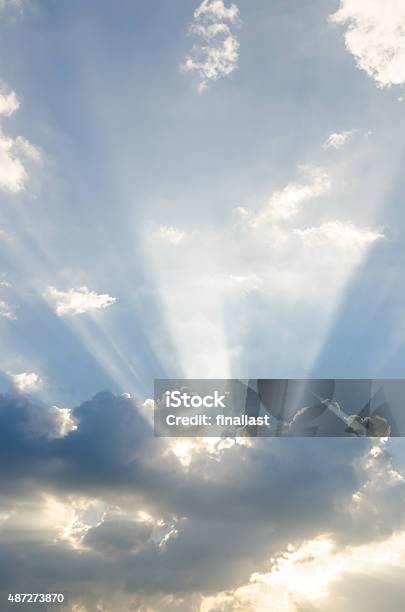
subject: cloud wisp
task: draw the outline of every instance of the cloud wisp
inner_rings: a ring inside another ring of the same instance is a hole
[[[293,182],[289,183],[283,190],[274,192],[271,197],[266,207],[251,218],[249,224],[253,227],[258,227],[271,221],[286,221],[297,216],[305,203],[311,200],[319,197],[329,192],[332,186],[328,174],[320,168],[303,168],[303,174],[307,175],[307,180],[301,183]]]
[[[5,301],[4,300],[0,300],[0,318],[6,319],[12,321],[13,321],[17,320],[17,316],[14,311],[12,307]]]
[[[333,148],[334,149],[338,149],[342,148],[353,134],[353,130],[349,131],[334,133],[330,134],[330,135],[323,145],[322,148],[325,150]]]
[[[383,233],[375,230],[361,228],[357,227],[350,222],[346,223],[339,221],[330,221],[317,227],[308,227],[304,229],[294,229],[294,233],[300,237],[307,246],[317,245],[322,246],[331,246],[344,249],[361,249],[369,246],[385,237]]]
[[[172,226],[167,226],[163,225],[159,227],[158,234],[161,239],[167,242],[172,245],[176,246],[180,244],[184,240],[186,233]]]
[[[238,67],[239,55],[239,42],[234,32],[235,28],[240,24],[239,11],[238,7],[232,3],[228,8],[222,0],[204,0],[194,13],[194,20],[189,29],[189,34],[197,39],[190,54],[181,67],[183,71],[197,75],[197,88],[200,93],[206,90],[210,83],[230,75]]]

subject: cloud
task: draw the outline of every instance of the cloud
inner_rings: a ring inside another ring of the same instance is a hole
[[[48,412],[52,417],[54,425],[50,433],[48,430],[48,435],[56,438],[60,437],[64,437],[73,431],[77,429],[76,423],[72,415],[72,411],[68,408],[62,408],[55,406],[49,408]]]
[[[21,393],[25,393],[34,392],[40,390],[43,385],[43,382],[39,375],[33,372],[30,373],[25,372],[17,374],[9,374],[9,376],[12,381],[14,385]]]
[[[7,191],[13,193],[17,193],[23,190],[28,177],[27,173],[22,162],[15,154],[17,144],[16,140],[5,136],[0,130],[0,190]]]
[[[7,7],[22,9],[24,0],[0,0],[0,11]]]
[[[340,0],[339,10],[330,17],[333,22],[347,26],[345,37],[346,47],[355,58],[358,66],[374,79],[380,87],[405,84],[405,5],[402,0],[387,0],[383,3],[378,0]]]
[[[2,318],[10,320],[17,320],[17,317],[15,313],[11,307],[8,303],[2,300],[0,300],[0,318]],[[0,286],[4,286],[4,281],[0,281]]]
[[[237,23],[239,20],[239,8],[233,3],[227,8],[222,0],[204,0],[200,6],[195,11],[194,16],[196,20],[203,16],[215,22],[222,20],[228,21],[232,23]]]
[[[51,286],[48,289],[45,295],[54,305],[56,314],[60,316],[84,314],[90,312],[108,308],[116,302],[116,298],[106,294],[99,294],[90,290],[85,286],[76,289],[72,287],[66,291],[60,291]]]
[[[40,150],[26,139],[20,136],[15,139],[15,145],[20,151],[23,155],[29,159],[34,162],[40,162],[42,157]]]
[[[20,103],[16,94],[13,90],[7,93],[0,92],[0,115],[7,116],[5,117],[10,117],[14,112],[18,110]]]
[[[336,247],[340,249],[363,249],[384,238],[385,235],[375,230],[360,228],[351,223],[346,223],[338,221],[331,221],[316,227],[310,227],[303,229],[294,229],[294,233],[300,237],[306,245],[313,246],[323,246]]]
[[[229,282],[231,287],[244,291],[248,292],[252,290],[256,290],[260,288],[262,284],[262,280],[257,274],[251,273],[253,274],[240,275],[236,274],[231,274],[224,279],[224,283]]]
[[[41,159],[40,150],[26,139],[20,136],[13,138],[6,136],[3,132],[0,125],[0,190],[13,193],[21,192],[25,187],[28,178],[28,174],[24,165],[19,155],[21,154],[30,161],[38,163]],[[20,103],[14,90],[8,93],[0,91],[0,115],[9,117],[18,110]]]
[[[182,242],[185,237],[185,232],[178,229],[172,226],[167,226],[161,225],[158,232],[159,237],[173,245],[177,246]]]
[[[388,454],[388,442],[352,439],[285,440],[253,439],[250,445],[229,444],[191,439],[192,448],[172,453],[171,445],[179,440],[155,439],[150,426],[141,415],[137,401],[102,392],[70,411],[76,427],[59,436],[55,411],[20,397],[0,396],[0,476],[1,490],[0,523],[1,561],[8,559],[7,583],[0,582],[0,592],[17,589],[22,582],[35,591],[41,585],[52,593],[57,586],[69,594],[69,603],[88,611],[97,609],[116,610],[233,610],[241,599],[241,609],[264,610],[270,598],[274,603],[284,593],[288,612],[294,602],[325,603],[323,596],[336,588],[334,603],[339,604],[339,579],[346,572],[360,571],[371,558],[376,572],[385,570],[385,559],[391,555],[392,566],[402,567],[405,547],[400,535],[404,522],[404,482]],[[229,597],[228,607],[218,606],[223,597]],[[397,552],[392,558],[392,544]]]
[[[254,206],[247,207],[242,201],[237,209],[237,220],[192,232],[193,240],[187,240],[182,249],[160,250],[146,230],[148,251],[154,268],[167,323],[175,349],[180,371],[188,378],[228,376],[232,366],[240,372],[252,370],[264,373],[269,368],[283,376],[279,354],[288,354],[288,366],[291,372],[306,372],[316,360],[343,292],[372,247],[384,237],[384,233],[370,221],[364,228],[364,212],[353,208],[346,220],[347,211],[336,214],[336,201],[343,208],[339,191],[349,183],[340,164],[328,167],[306,166],[299,168],[301,176],[288,182]],[[198,313],[192,304],[199,303]],[[235,299],[242,294],[243,300]]]
[[[297,548],[293,546],[273,560],[271,571],[264,573],[254,573],[251,577],[249,583],[240,587],[233,592],[228,592],[205,598],[200,609],[206,612],[230,611],[237,609],[245,609],[255,611],[264,610],[268,601],[272,600],[272,608],[286,612],[313,611],[339,612],[343,609],[355,611],[359,609],[358,599],[351,596],[350,589],[346,589],[347,582],[361,581],[361,575],[368,574],[370,585],[377,583],[379,591],[384,590],[384,582],[387,576],[391,576],[385,597],[380,598],[387,603],[388,589],[395,590],[399,586],[394,574],[403,572],[405,568],[405,532],[401,532],[378,543],[366,544],[359,546],[349,546],[343,550],[335,550],[333,541],[324,536],[305,542]],[[375,608],[373,601],[363,594],[363,605],[369,610],[380,610],[379,603]],[[399,612],[400,608],[396,606],[392,609]]]
[[[249,222],[252,227],[258,227],[270,221],[286,221],[298,215],[304,203],[327,193],[331,188],[331,182],[328,174],[320,168],[306,168],[302,170],[307,176],[307,182],[301,183],[291,182],[282,190],[273,193],[266,207],[257,214],[251,218]],[[245,214],[245,209],[242,209]]]
[[[227,8],[222,0],[204,0],[194,13],[194,21],[190,27],[189,33],[197,38],[191,53],[186,59],[182,66],[183,71],[198,75],[198,90],[202,92],[207,89],[210,82],[214,82],[223,77],[229,76],[238,66],[239,54],[239,42],[230,27],[239,25],[239,8],[233,3]]]
[[[142,548],[152,536],[153,528],[150,523],[138,520],[133,520],[120,516],[115,517],[107,516],[100,525],[92,528],[88,531],[83,541],[83,544],[93,549],[109,555],[119,555],[125,553],[133,553]]]
[[[332,133],[328,138],[324,144],[322,148],[326,150],[331,148],[338,149],[342,147],[347,141],[350,137],[354,131],[346,131],[339,133]]]

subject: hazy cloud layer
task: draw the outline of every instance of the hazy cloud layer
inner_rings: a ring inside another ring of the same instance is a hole
[[[370,250],[380,244],[383,249],[385,233],[380,227],[366,226],[354,221],[357,210],[336,218],[336,208],[331,206],[336,190],[345,179],[345,171],[336,164],[328,167],[306,166],[297,168],[298,178],[277,189],[254,207],[236,206],[233,219],[220,227],[188,228],[188,241],[172,227],[148,237],[148,253],[154,263],[165,311],[186,376],[227,377],[238,352],[244,333],[258,325],[269,326],[271,333],[263,332],[263,341],[282,343],[283,330],[287,329],[290,343],[293,329],[300,326],[301,317],[314,316],[317,323],[311,339],[304,347],[299,340],[296,349],[300,354],[301,363],[314,358],[318,342],[337,305],[341,293]],[[234,325],[225,339],[223,313],[231,309]],[[162,249],[162,239],[181,245],[181,249]],[[193,296],[200,308],[195,310],[188,296]],[[292,311],[289,320],[285,306],[287,302]],[[248,301],[255,307],[246,310]],[[315,224],[318,217],[323,219],[323,223]],[[277,324],[280,319],[284,321],[284,326]],[[200,346],[197,354],[192,347]]]

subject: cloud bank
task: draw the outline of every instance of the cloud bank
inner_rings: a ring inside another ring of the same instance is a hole
[[[208,611],[244,609],[258,612],[274,601],[274,609],[295,612],[311,605],[310,610],[359,610],[359,598],[350,599],[350,587],[340,578],[361,572],[366,558],[374,560],[372,576],[377,582],[405,567],[404,506],[404,478],[392,462],[386,442],[354,439],[279,440],[255,439],[244,445],[213,441],[209,445],[195,439],[184,462],[175,450],[176,440],[153,438],[151,427],[142,415],[147,408],[128,398],[101,393],[62,416],[59,409],[39,405],[20,397],[0,396],[0,482],[1,486],[0,537],[2,559],[8,559],[6,580],[0,576],[0,595],[13,590],[58,589],[69,593],[69,608],[89,612],[95,610]],[[68,420],[71,426],[61,429],[61,420]],[[368,609],[374,604],[364,593]]]

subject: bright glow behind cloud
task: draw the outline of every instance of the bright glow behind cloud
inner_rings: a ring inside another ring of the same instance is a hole
[[[306,542],[297,548],[292,546],[282,555],[274,559],[272,569],[267,573],[256,573],[251,576],[250,583],[230,592],[207,598],[203,601],[200,612],[214,612],[219,609],[228,611],[235,610],[251,610],[257,612],[273,609],[282,612],[295,612],[309,605],[309,609],[317,612],[321,610],[338,610],[340,605],[347,604],[343,586],[337,598],[330,598],[333,588],[351,575],[362,575],[367,566],[369,575],[386,574],[392,567],[402,571],[405,566],[405,533],[401,532],[380,542],[356,546],[350,546],[340,551],[335,551],[333,541],[324,536]]]

